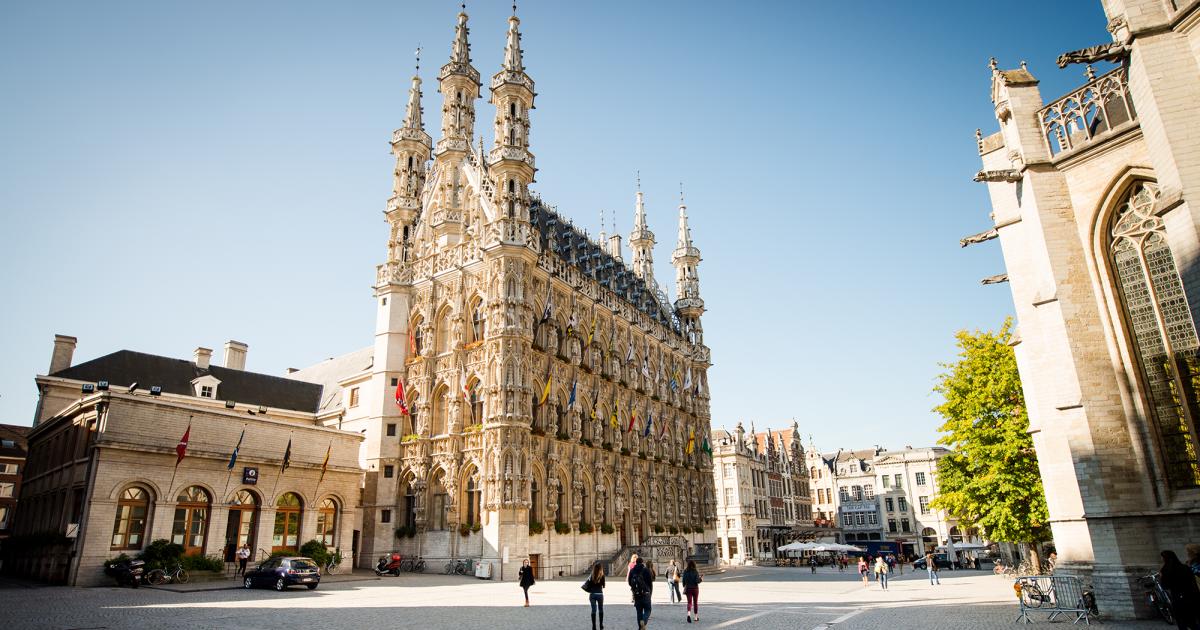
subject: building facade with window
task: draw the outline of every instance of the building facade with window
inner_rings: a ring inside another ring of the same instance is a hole
[[[246,543],[257,559],[279,550],[297,551],[306,541],[317,540],[349,557],[356,541],[356,509],[362,474],[358,465],[360,434],[337,430],[338,414],[318,414],[324,388],[319,385],[244,371],[245,344],[227,343],[225,366],[210,365],[211,350],[198,348],[193,362],[123,350],[72,366],[75,339],[58,335],[48,375],[35,378],[40,394],[34,425],[28,434],[28,453],[12,540],[22,542],[5,547],[5,570],[57,583],[93,585],[111,582],[101,571],[104,560],[123,554],[136,557],[152,540],[165,539],[182,546],[185,552],[233,561],[233,551]]]
[[[17,506],[17,499],[20,490],[22,474],[24,470],[27,451],[26,437],[30,427],[14,425],[0,425],[0,541],[9,536],[14,522]],[[0,542],[0,549],[4,543]]]
[[[956,544],[966,542],[981,542],[974,531],[965,531],[943,511],[931,508],[930,504],[937,495],[937,460],[951,452],[942,447],[910,448],[899,450],[883,450],[873,459],[877,492],[885,525],[884,538],[895,543],[898,551],[908,557],[915,557],[946,545],[949,540]]]
[[[742,565],[773,559],[777,556],[777,548],[802,536],[812,523],[813,515],[803,448],[799,440],[793,439],[799,427],[794,423],[791,429],[755,433],[753,427],[748,435],[740,422],[733,434],[722,430],[714,431],[715,443],[713,473],[715,486],[718,497],[716,526],[718,551],[723,563]]]
[[[637,192],[628,260],[617,235],[593,240],[529,190],[536,170],[530,142],[534,82],[525,69],[517,16],[510,18],[501,68],[490,80],[490,101],[496,108],[491,150],[473,144],[481,78],[470,57],[466,12],[459,14],[450,58],[437,75],[441,137],[435,144],[423,126],[421,78],[413,76],[404,123],[393,135],[393,193],[386,205],[386,260],[378,266],[374,296],[377,320],[372,347],[290,374],[292,378],[324,383],[340,392],[322,404],[344,407],[346,427],[367,435],[361,463],[367,469],[363,505],[364,559],[393,550],[434,559],[473,557],[492,564],[504,579],[514,579],[522,559],[571,574],[655,534],[676,531],[693,551],[712,552],[714,509],[707,378],[709,351],[703,340],[698,272],[700,252],[693,244],[684,206],[678,208],[678,239],[671,256],[676,273],[674,302],[653,276],[654,235],[648,228],[642,193]]]
[[[983,168],[974,179],[986,183],[991,202],[989,230],[963,240],[968,243],[1000,238],[1007,273],[995,279],[1009,281],[1019,325],[1013,339],[1061,570],[1076,573],[1094,586],[1097,600],[1118,615],[1148,614],[1137,578],[1159,563],[1158,552],[1200,539],[1200,391],[1200,338],[1196,334],[1200,300],[1200,207],[1200,154],[1195,130],[1200,128],[1200,4],[1178,0],[1103,0],[1108,33],[1096,32],[1096,46],[1061,54],[1059,66],[1078,65],[1082,86],[1045,102],[1032,72],[1025,64],[1010,70],[992,62],[990,94],[999,131],[976,137]]]

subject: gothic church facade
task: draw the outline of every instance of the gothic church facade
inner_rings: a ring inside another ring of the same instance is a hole
[[[625,263],[619,236],[593,241],[529,190],[536,171],[530,140],[534,84],[523,63],[518,17],[510,17],[502,67],[490,80],[490,101],[496,108],[492,149],[472,142],[481,79],[470,58],[468,15],[459,13],[451,57],[437,76],[442,99],[441,136],[435,144],[423,125],[421,78],[413,76],[403,127],[393,132],[394,191],[385,208],[389,229],[386,261],[377,267],[375,345],[292,374],[293,378],[322,382],[338,393],[323,404],[343,408],[342,428],[366,433],[359,565],[391,550],[432,559],[473,558],[492,565],[504,579],[514,579],[521,560],[530,555],[544,574],[572,574],[657,534],[674,533],[673,541],[693,552],[711,552],[715,511],[709,430],[708,348],[704,346],[698,273],[700,251],[693,245],[685,207],[680,204],[678,240],[672,254],[676,299],[672,303],[653,277],[654,234],[648,229],[640,190],[637,194],[630,263]]]

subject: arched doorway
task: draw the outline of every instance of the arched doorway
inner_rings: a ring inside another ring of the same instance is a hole
[[[337,525],[338,505],[332,498],[325,498],[319,503],[316,527],[316,537],[326,548],[335,547],[335,542]]]
[[[276,505],[276,510],[272,540],[272,552],[288,550],[298,553],[299,543],[299,535],[301,520],[302,501],[296,494],[288,492],[278,498]]]
[[[225,559],[228,563],[234,561],[236,551],[243,545],[248,546],[251,550],[252,555],[256,553],[255,546],[259,504],[258,496],[248,490],[239,490],[230,502],[226,536]]]
[[[923,547],[926,553],[933,552],[938,545],[938,540],[936,530],[927,527],[922,530],[921,534]]]
[[[177,498],[177,505],[175,510],[171,542],[183,546],[185,555],[199,555],[203,554],[207,529],[209,510],[212,501],[206,490],[198,486],[189,486],[180,492]]]

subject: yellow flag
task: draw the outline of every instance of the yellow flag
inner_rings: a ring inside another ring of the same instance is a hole
[[[686,445],[685,453],[691,455],[694,449],[695,443],[694,429],[689,429],[689,437],[688,441]]]
[[[552,382],[552,375],[548,375],[547,378],[546,383],[538,403],[539,406],[544,404],[547,400],[549,396],[551,390]]]
[[[619,429],[619,422],[617,410],[614,404],[610,421],[611,427],[614,429]]]

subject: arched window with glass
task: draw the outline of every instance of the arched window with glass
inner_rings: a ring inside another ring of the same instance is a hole
[[[279,497],[276,503],[276,509],[272,540],[272,551],[298,551],[303,503],[298,495],[289,492]]]
[[[531,480],[530,497],[531,502],[529,512],[529,520],[531,524],[542,522],[541,497],[540,488],[536,477]]]
[[[1156,184],[1140,180],[1130,186],[1122,197],[1111,221],[1109,253],[1119,300],[1133,349],[1135,362],[1147,401],[1150,419],[1159,441],[1168,484],[1176,489],[1200,487],[1200,442],[1197,438],[1197,420],[1200,416],[1200,392],[1197,387],[1200,376],[1200,347],[1191,312],[1161,218],[1153,211],[1159,194]]]
[[[321,543],[327,547],[333,547],[335,543],[338,515],[338,507],[336,502],[331,498],[325,498],[319,503],[317,512],[316,533],[316,537]]]
[[[481,489],[473,474],[467,478],[465,494],[466,506],[466,523],[470,525],[481,523]]]
[[[479,382],[476,380],[469,385],[469,401],[470,421],[472,424],[483,423],[483,402],[480,393]]]
[[[143,547],[146,527],[149,513],[150,495],[146,490],[140,487],[130,487],[123,490],[118,501],[114,522],[114,526],[110,549],[115,550],[137,550]]]
[[[177,503],[174,515],[171,542],[183,546],[185,554],[192,555],[202,554],[204,549],[211,499],[207,491],[198,486],[189,486],[180,492],[176,499]]]
[[[413,481],[414,480],[410,479],[404,485],[403,493],[404,501],[404,511],[401,521],[404,527],[413,528],[416,524],[416,510],[418,497],[417,497]]]
[[[452,348],[453,331],[452,328],[452,315],[451,310],[447,308],[442,313],[437,320],[437,326],[435,331],[436,341],[435,349],[438,354],[443,354],[449,352]]]
[[[472,342],[484,341],[486,333],[486,320],[483,305],[481,301],[477,301],[472,310],[471,320],[472,332]]]
[[[449,411],[450,394],[448,389],[445,385],[441,385],[435,392],[433,399],[433,406],[431,422],[431,437],[447,434],[447,422]]]
[[[423,331],[422,320],[418,318],[411,323],[412,336],[411,349],[415,355],[421,354],[425,346],[425,336]]]
[[[557,503],[555,515],[555,519],[556,523],[566,523],[565,513],[566,507],[566,496],[565,487],[566,485],[560,478],[557,489]]]
[[[931,528],[927,527],[922,529],[921,533],[922,543],[926,552],[931,552],[935,550],[938,545],[938,541],[937,532]]]

